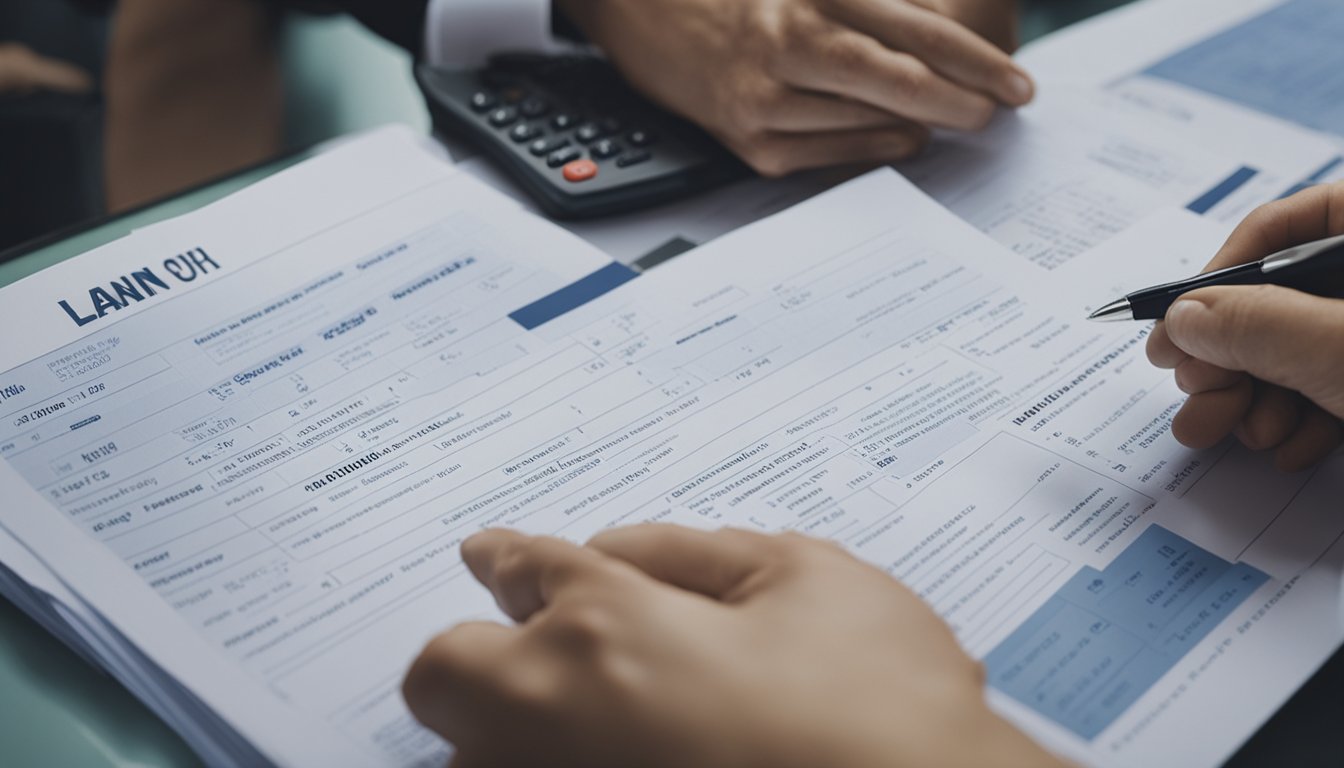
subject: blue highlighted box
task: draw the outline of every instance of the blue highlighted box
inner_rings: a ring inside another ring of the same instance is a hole
[[[1281,195],[1279,199],[1286,198],[1324,182],[1327,176],[1344,164],[1344,157],[1336,157],[1310,176],[1304,181],[1296,184]]]
[[[1269,579],[1266,574],[1245,564],[1227,562],[1166,529],[1152,525],[1103,571],[1085,567],[985,658],[990,685],[1088,741],[1096,737],[1156,683],[1248,597]]]
[[[1203,216],[1242,187],[1259,173],[1257,169],[1243,166],[1213,188],[1188,205],[1186,209]]]
[[[1319,183],[1325,179],[1327,175],[1334,171],[1342,165],[1344,165],[1344,157],[1335,157],[1329,161],[1321,168],[1312,174],[1308,179],[1308,181]]]
[[[640,273],[622,264],[614,262],[581,279],[508,315],[526,330],[532,330],[594,300],[637,277]]]
[[[1310,128],[1344,136],[1344,45],[1344,4],[1337,0],[1292,0],[1174,55],[1147,70],[1149,76],[1175,82]]]

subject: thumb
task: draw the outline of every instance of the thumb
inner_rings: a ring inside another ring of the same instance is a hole
[[[1166,318],[1166,329],[1173,343],[1192,357],[1232,371],[1242,371],[1267,382],[1298,391],[1338,417],[1344,415],[1344,301],[1324,298],[1277,286],[1211,288],[1193,292],[1174,303]]]

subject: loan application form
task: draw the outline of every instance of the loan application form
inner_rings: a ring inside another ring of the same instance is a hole
[[[429,157],[403,136],[387,132],[342,148],[205,210],[75,259],[0,292],[0,327],[14,329],[0,353],[0,524],[34,556],[28,567],[152,666],[204,711],[267,759],[290,765],[439,765],[449,748],[413,722],[398,695],[401,675],[426,640],[453,622],[500,616],[457,556],[462,538],[491,525],[582,540],[605,527],[646,521],[798,531],[834,540],[908,584],[950,622],[967,651],[986,661],[992,703],[1052,748],[1088,764],[1213,764],[1229,755],[1339,644],[1340,458],[1301,476],[1276,475],[1264,459],[1226,445],[1198,453],[1178,446],[1169,428],[1183,395],[1142,357],[1149,326],[1087,326],[1082,299],[1108,295],[1113,253],[1094,249],[1095,269],[1022,270],[1022,259],[946,212],[889,169],[871,174],[639,275]],[[1141,245],[1148,257],[1209,250],[1221,232],[1196,220]],[[220,736],[212,762],[241,754]]]

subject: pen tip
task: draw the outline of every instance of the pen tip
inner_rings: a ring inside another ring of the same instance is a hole
[[[1088,319],[1093,321],[1106,322],[1133,320],[1132,308],[1128,299],[1120,299],[1104,306],[1089,315]]]

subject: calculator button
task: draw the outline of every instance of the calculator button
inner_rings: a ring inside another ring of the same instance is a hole
[[[522,143],[530,141],[537,138],[541,134],[541,130],[539,126],[528,124],[520,124],[513,127],[509,133],[511,139],[516,143]]]
[[[501,107],[491,112],[489,116],[489,122],[494,126],[498,128],[503,128],[512,124],[518,120],[518,112],[515,108],[509,107]]]
[[[616,160],[617,167],[626,168],[646,162],[652,159],[652,154],[647,151],[635,151],[622,156]]]
[[[631,132],[628,137],[629,142],[634,146],[639,147],[645,147],[653,145],[657,141],[657,137],[652,132],[637,129]]]
[[[569,146],[571,142],[567,138],[559,137],[551,137],[535,140],[529,146],[529,150],[531,154],[537,157],[545,156],[559,149]]]
[[[510,104],[517,104],[522,101],[527,97],[527,93],[523,88],[516,86],[512,86],[505,89],[501,94],[505,103]]]
[[[473,94],[470,99],[470,105],[473,111],[479,113],[483,113],[492,109],[498,104],[498,99],[494,94],[487,91],[480,91]]]
[[[578,122],[576,117],[567,113],[561,113],[554,116],[550,122],[551,127],[557,131],[565,131],[571,129]]]
[[[619,119],[611,118],[601,120],[600,127],[604,135],[609,135],[616,134],[622,131],[624,127],[623,123]]]
[[[597,176],[599,171],[598,166],[590,160],[581,159],[570,162],[563,167],[563,177],[568,181],[572,183],[577,183],[589,180]]]
[[[575,135],[578,141],[585,144],[593,142],[602,137],[602,130],[597,124],[591,123],[587,123],[578,128]]]
[[[550,111],[550,104],[543,99],[536,97],[530,97],[525,99],[520,103],[519,108],[523,115],[529,118],[535,118],[542,117]]]
[[[582,156],[582,151],[575,147],[565,147],[552,152],[547,158],[547,164],[553,168],[558,168],[581,158]]]
[[[623,151],[621,145],[610,139],[602,139],[592,144],[590,152],[592,156],[597,159],[608,159],[617,155]]]

